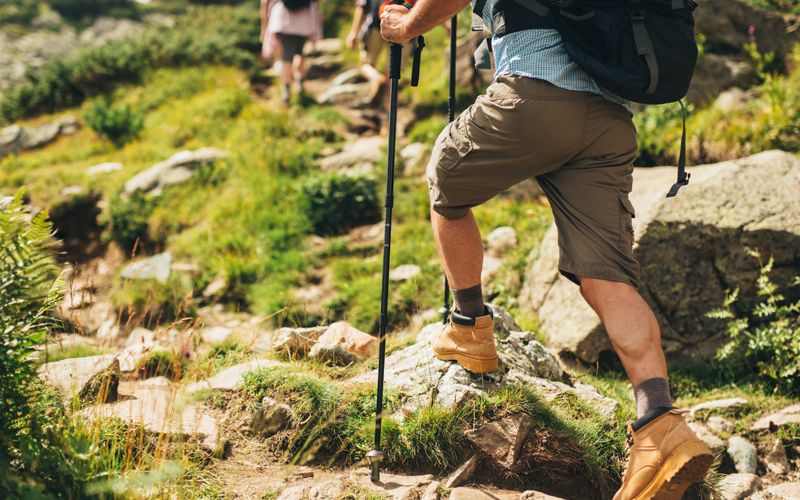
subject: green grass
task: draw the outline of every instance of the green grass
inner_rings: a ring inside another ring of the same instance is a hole
[[[68,345],[70,346],[57,347],[46,352],[42,351],[36,359],[35,364],[38,365],[68,359],[85,357],[106,354],[110,351],[102,347],[90,345]]]

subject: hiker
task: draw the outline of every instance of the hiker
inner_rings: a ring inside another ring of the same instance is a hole
[[[471,372],[484,373],[498,370],[498,359],[494,342],[492,312],[484,303],[480,285],[484,246],[471,209],[530,177],[536,177],[551,205],[559,235],[559,271],[578,286],[584,298],[600,317],[632,383],[638,417],[629,427],[632,440],[626,472],[615,500],[662,498],[678,500],[692,483],[702,480],[714,460],[707,446],[696,437],[672,403],[667,378],[667,368],[656,317],[638,292],[639,270],[632,250],[634,209],[629,200],[637,141],[629,103],[605,90],[569,57],[559,32],[540,19],[491,39],[495,60],[495,78],[486,93],[443,130],[436,141],[428,169],[433,232],[453,294],[454,309],[432,345],[437,359],[456,361]],[[403,44],[463,10],[470,0],[419,0],[411,11],[399,5],[388,5],[381,17],[381,33],[387,41]],[[491,25],[499,0],[488,0],[481,11],[484,23]],[[521,6],[515,15],[504,16],[508,26],[535,15]],[[504,0],[499,9],[507,9],[511,1]]]
[[[382,69],[378,69],[380,59],[387,45],[381,36],[379,11],[385,0],[356,0],[356,6],[354,12],[352,26],[346,38],[346,44],[349,49],[354,50],[360,46],[360,71],[370,84],[368,96],[364,101],[364,105],[375,107],[379,104],[381,97],[385,92],[388,80],[386,71],[388,64],[384,64]],[[403,67],[412,50],[412,46],[403,50]],[[441,24],[449,32],[450,26],[446,23]]]
[[[279,52],[281,61],[281,101],[288,106],[291,98],[291,87],[294,82],[295,92],[300,96],[303,92],[303,79],[306,71],[303,50],[305,43],[310,40],[314,43],[322,39],[322,20],[316,0],[261,0],[261,27],[262,57],[266,60],[271,59],[274,53]]]

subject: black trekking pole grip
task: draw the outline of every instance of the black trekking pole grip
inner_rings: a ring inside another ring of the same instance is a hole
[[[403,46],[399,44],[392,43],[390,49],[389,77],[391,79],[399,79],[401,75],[401,70],[402,56]]]

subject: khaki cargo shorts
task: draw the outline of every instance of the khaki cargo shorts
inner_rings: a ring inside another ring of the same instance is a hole
[[[577,284],[581,276],[638,285],[639,267],[632,253],[633,240],[632,217],[636,216],[628,196],[631,190],[633,165],[637,147],[636,133],[631,114],[624,107],[607,101],[598,95],[561,89],[545,81],[516,76],[500,76],[495,83],[452,123],[445,128],[437,139],[427,171],[432,209],[446,218],[461,218],[472,208],[525,180],[535,176],[549,201],[558,231],[560,273]]]

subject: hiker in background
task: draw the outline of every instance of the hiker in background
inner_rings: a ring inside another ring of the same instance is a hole
[[[629,102],[605,90],[569,56],[560,32],[546,18],[535,16],[528,1],[486,0],[478,13],[486,25],[503,24],[504,32],[491,38],[495,61],[495,80],[475,103],[444,129],[435,143],[428,169],[433,233],[456,303],[449,320],[434,339],[432,349],[438,359],[457,362],[471,372],[486,373],[498,370],[491,309],[484,304],[481,282],[483,243],[472,209],[517,184],[535,176],[550,202],[559,235],[559,272],[580,287],[581,295],[600,317],[631,382],[639,417],[630,425],[631,443],[626,472],[615,500],[663,498],[678,500],[692,483],[702,481],[714,460],[709,448],[689,428],[681,412],[673,407],[658,320],[638,291],[639,267],[633,253],[632,205],[629,199],[637,141]],[[388,5],[381,16],[381,33],[386,40],[403,45],[469,5],[469,0],[418,0],[411,11],[400,5]],[[691,2],[672,1],[672,9],[691,9]]]
[[[377,106],[381,100],[381,95],[385,94],[388,78],[388,59],[384,64],[382,69],[378,69],[379,61],[387,46],[386,42],[381,36],[379,11],[385,0],[357,0],[351,29],[346,38],[347,48],[354,50],[361,45],[360,56],[361,72],[370,84],[370,90],[364,104],[373,107]],[[413,49],[413,45],[403,49],[403,67]],[[450,26],[445,21],[442,25],[449,34]]]
[[[322,39],[322,20],[316,0],[261,0],[261,27],[262,57],[266,60],[271,59],[276,52],[280,54],[281,66],[281,99],[286,106],[290,103],[292,83],[298,96],[303,93],[303,79],[305,75],[305,61],[303,50],[305,43],[310,40],[314,43]]]

